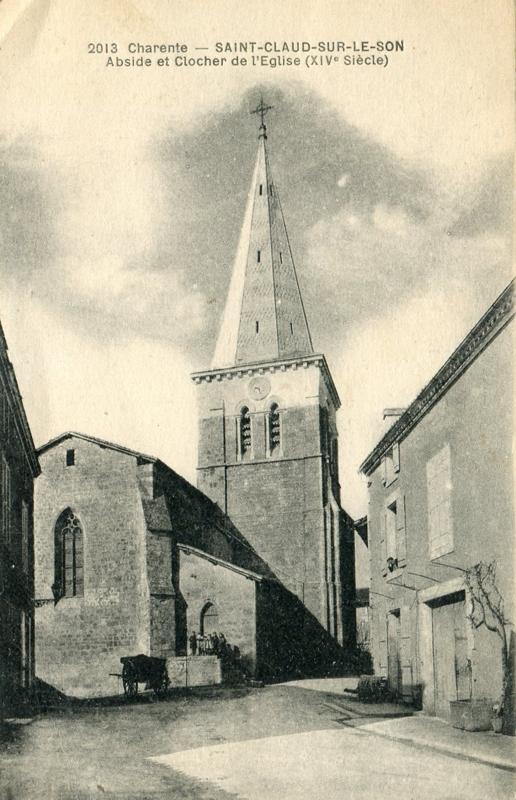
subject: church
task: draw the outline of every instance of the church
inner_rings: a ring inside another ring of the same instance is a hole
[[[245,675],[271,681],[301,675],[325,674],[342,667],[355,644],[354,524],[340,505],[336,413],[341,403],[324,355],[314,350],[278,193],[270,168],[265,117],[268,108],[261,100],[258,151],[226,303],[211,366],[191,376],[197,387],[199,420],[198,487],[194,487],[158,459],[88,435],[66,432],[38,449],[41,471],[35,490],[36,660],[38,677],[66,694],[81,696],[116,693],[116,676],[120,657],[140,653],[168,658],[172,672],[176,659],[188,660],[192,669],[203,660],[189,654],[191,634],[221,631],[237,656]]]

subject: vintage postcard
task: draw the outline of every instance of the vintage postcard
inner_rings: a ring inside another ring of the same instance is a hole
[[[0,0],[0,798],[26,800],[155,799],[329,800],[335,798],[509,799],[514,791],[514,527],[512,451],[514,12],[510,0],[259,0]]]

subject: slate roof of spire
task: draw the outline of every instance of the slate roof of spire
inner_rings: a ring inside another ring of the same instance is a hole
[[[267,136],[263,120],[260,129],[258,152],[223,318],[212,362],[212,369],[312,354],[313,348],[278,193],[271,174],[266,144]]]

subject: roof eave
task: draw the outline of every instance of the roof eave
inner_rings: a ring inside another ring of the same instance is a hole
[[[470,365],[511,320],[514,316],[513,301],[514,279],[504,290],[463,340],[444,364],[425,386],[412,403],[372,450],[359,467],[359,471],[368,476],[377,468],[384,454],[391,448],[394,443],[403,440],[422,418],[433,407]]]
[[[157,463],[158,459],[152,456],[130,449],[118,444],[92,436],[72,431],[67,431],[53,438],[38,448],[36,452],[39,455],[56,446],[66,439],[75,438],[90,442],[100,447],[109,449],[129,455],[149,463]]]

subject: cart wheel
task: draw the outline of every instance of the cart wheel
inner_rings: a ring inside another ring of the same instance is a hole
[[[163,697],[166,693],[168,689],[170,683],[169,678],[167,671],[165,671],[163,675],[160,677],[159,682],[152,686],[154,692],[157,697]]]
[[[138,692],[138,682],[136,678],[134,667],[130,664],[124,664],[122,675],[122,679],[125,696],[129,698],[133,698],[137,696]]]

